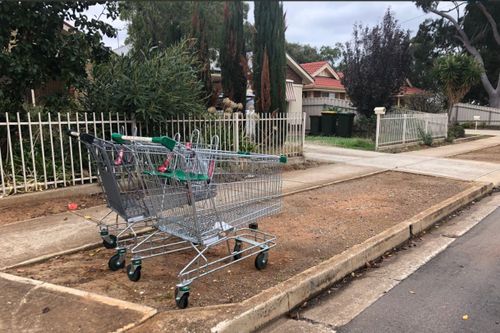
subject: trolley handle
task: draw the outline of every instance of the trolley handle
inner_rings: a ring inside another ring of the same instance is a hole
[[[79,138],[80,140],[90,144],[92,144],[95,138],[93,135],[86,133],[80,133],[69,128],[67,128],[66,133],[68,136],[76,138]]]
[[[117,133],[111,133],[112,140],[120,144],[128,142],[148,142],[157,143],[162,145],[172,151],[178,143],[175,140],[167,136],[155,137],[128,136]]]

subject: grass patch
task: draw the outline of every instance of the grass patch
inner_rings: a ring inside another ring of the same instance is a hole
[[[366,150],[375,150],[375,145],[373,141],[369,139],[361,138],[353,137],[355,138],[332,137],[322,136],[306,136],[306,142],[310,142],[313,143],[326,145],[335,146],[346,148]]]

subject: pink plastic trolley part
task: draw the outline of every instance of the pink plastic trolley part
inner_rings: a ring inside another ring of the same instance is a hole
[[[118,166],[122,164],[123,162],[124,153],[124,149],[123,148],[119,150],[118,155],[114,162],[115,166]]]
[[[162,165],[158,166],[157,171],[164,173],[165,172],[168,170],[168,166],[170,165],[170,160],[171,162],[172,155],[169,154],[167,158],[163,163]]]

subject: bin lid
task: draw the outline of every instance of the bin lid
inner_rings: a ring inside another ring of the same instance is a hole
[[[330,114],[334,115],[339,113],[336,111],[322,111],[321,114]]]

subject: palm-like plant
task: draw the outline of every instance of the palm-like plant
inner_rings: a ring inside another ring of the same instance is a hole
[[[481,68],[473,57],[463,54],[454,54],[438,58],[435,62],[433,71],[435,77],[442,87],[444,93],[447,97],[448,105],[448,112],[450,113],[454,104],[458,103],[465,96],[472,86],[479,81],[481,73]]]

